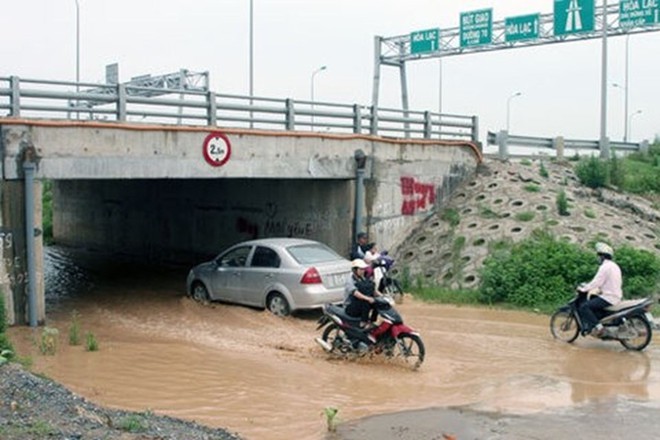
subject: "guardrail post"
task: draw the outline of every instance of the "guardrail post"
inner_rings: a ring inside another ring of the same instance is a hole
[[[478,116],[472,116],[472,125],[471,140],[475,142],[478,142],[479,134],[479,129]]]
[[[640,152],[641,153],[645,154],[648,153],[649,149],[649,142],[648,140],[644,140],[638,144],[638,148]]]
[[[429,111],[425,111],[424,114],[424,138],[426,139],[430,139],[431,137],[432,129],[432,125],[431,114]]]
[[[208,103],[207,112],[207,124],[210,126],[217,126],[217,112],[216,93],[210,90],[207,94],[207,105]]]
[[[370,109],[371,113],[370,134],[373,135],[377,135],[378,133],[378,118],[377,109],[375,106],[371,106]]]
[[[564,155],[565,145],[563,136],[558,136],[553,139],[553,149],[555,149],[558,162],[559,161],[563,161],[564,159]]]
[[[11,76],[10,79],[11,94],[10,101],[10,116],[15,117],[20,117],[20,80],[18,76]]]
[[[354,105],[353,106],[353,133],[357,134],[361,134],[362,130],[362,110],[360,105],[356,104]]]
[[[496,135],[496,140],[499,147],[499,158],[502,160],[508,160],[508,131],[502,130]]]
[[[127,122],[127,99],[126,84],[117,84],[117,121],[123,122]]]
[[[295,118],[294,101],[288,97],[285,101],[286,111],[286,130],[293,131],[295,128]]]

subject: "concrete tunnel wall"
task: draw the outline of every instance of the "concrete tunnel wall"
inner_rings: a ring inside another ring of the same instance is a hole
[[[353,185],[348,180],[305,180],[243,179],[191,180],[172,179],[134,180],[92,180],[58,181],[54,183],[54,235],[57,242],[65,245],[121,254],[159,263],[188,263],[213,255],[230,245],[247,239],[279,236],[288,236],[314,239],[324,242],[343,255],[347,253],[352,229],[352,215]]]

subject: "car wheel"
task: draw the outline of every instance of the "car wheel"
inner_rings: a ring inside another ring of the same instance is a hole
[[[267,309],[272,313],[277,316],[288,316],[290,313],[290,306],[288,302],[284,296],[279,293],[272,293],[268,296],[267,303]]]
[[[199,282],[195,282],[192,287],[191,294],[192,297],[195,301],[204,303],[209,301],[210,297],[206,288],[203,283]]]

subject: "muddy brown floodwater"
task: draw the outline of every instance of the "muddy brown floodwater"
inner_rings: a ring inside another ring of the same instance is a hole
[[[88,292],[59,300],[49,313],[47,325],[60,329],[60,347],[55,357],[38,354],[36,343],[40,331],[18,326],[9,330],[21,355],[30,355],[34,362],[33,370],[43,373],[92,401],[109,407],[165,414],[231,430],[250,440],[323,439],[327,430],[322,410],[330,405],[339,409],[340,420],[346,421],[367,416],[423,408],[467,405],[474,409],[512,414],[529,414],[622,397],[641,402],[660,402],[660,351],[655,341],[643,353],[627,352],[619,344],[579,339],[573,346],[553,341],[548,331],[548,316],[517,312],[434,305],[414,301],[408,296],[398,308],[408,323],[419,331],[426,346],[426,361],[416,372],[380,359],[352,361],[330,360],[314,342],[317,311],[281,320],[264,311],[224,304],[201,305],[184,296],[185,271],[152,273],[127,273],[97,278]],[[87,352],[80,346],[68,346],[67,334],[73,309],[80,313],[83,332],[92,331],[101,345],[99,352]],[[594,362],[604,367],[594,371]]]

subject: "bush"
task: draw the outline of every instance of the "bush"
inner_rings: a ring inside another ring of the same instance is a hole
[[[483,301],[490,304],[499,303],[509,303],[517,306],[526,307],[554,308],[564,302],[573,295],[575,286],[580,282],[590,280],[597,268],[597,261],[593,252],[584,251],[575,245],[556,239],[547,232],[535,231],[531,238],[494,252],[485,260],[482,270],[482,279],[480,290]]]
[[[575,172],[581,183],[591,188],[595,188],[604,187],[608,182],[608,165],[606,161],[599,160],[596,156],[592,156],[587,159],[583,159],[578,162],[575,167]]]
[[[443,211],[440,217],[442,220],[446,221],[452,226],[457,226],[460,222],[460,216],[458,212],[454,209],[449,208]]]
[[[625,181],[625,169],[621,161],[614,152],[610,161],[609,162],[609,180],[611,184],[615,186],[620,188],[624,187]]]
[[[615,251],[614,260],[620,265],[623,276],[623,289],[625,298],[631,298],[647,296],[656,293],[660,280],[660,259],[650,252],[643,250],[635,249],[629,246],[623,246]]]
[[[559,215],[563,216],[567,216],[569,215],[568,206],[568,202],[566,194],[564,190],[562,188],[558,194],[556,200],[557,207]]]

